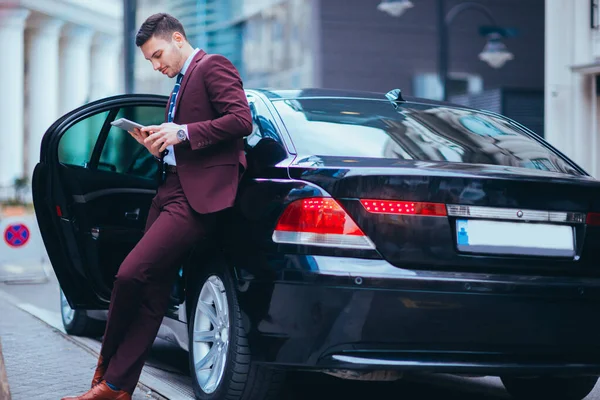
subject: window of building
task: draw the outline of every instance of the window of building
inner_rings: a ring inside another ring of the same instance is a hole
[[[448,89],[447,97],[464,94],[475,94],[483,92],[483,79],[479,75],[467,73],[448,73],[447,89]],[[419,74],[414,77],[413,82],[413,92],[416,97],[438,100],[442,100],[442,88],[440,80],[437,74]]]

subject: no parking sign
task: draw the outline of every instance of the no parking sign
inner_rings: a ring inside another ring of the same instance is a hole
[[[28,215],[8,216],[4,218],[0,215],[0,282],[8,282],[29,281],[41,279],[45,279],[47,276],[46,268],[50,266],[47,255],[36,220],[35,215],[30,214]]]
[[[29,240],[30,236],[30,232],[28,227],[24,224],[19,223],[17,224],[12,224],[7,226],[4,232],[4,239],[9,247],[17,248],[22,246],[26,244]]]

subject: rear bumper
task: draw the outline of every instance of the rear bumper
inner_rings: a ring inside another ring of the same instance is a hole
[[[300,267],[293,270],[285,270],[271,279],[255,279],[244,281],[238,294],[252,350],[257,362],[298,368],[333,369],[395,369],[433,372],[498,374],[503,373],[552,373],[600,374],[600,279],[590,279],[510,276],[413,271],[397,268],[381,260],[364,260],[329,257],[305,257],[293,264]]]

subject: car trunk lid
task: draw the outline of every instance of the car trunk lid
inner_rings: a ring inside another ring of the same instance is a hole
[[[446,268],[482,271],[498,269],[520,273],[535,271],[548,273],[599,274],[595,261],[600,254],[600,227],[585,223],[587,213],[600,212],[600,183],[591,178],[523,168],[459,163],[388,160],[342,159],[320,159],[319,168],[307,168],[301,161],[291,168],[291,175],[320,185],[337,200],[376,246],[381,255],[396,266],[407,268],[442,269]]]

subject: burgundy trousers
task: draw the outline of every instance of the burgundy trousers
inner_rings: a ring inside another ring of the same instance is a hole
[[[173,284],[184,259],[195,244],[213,230],[216,218],[214,214],[197,214],[188,203],[176,174],[168,173],[165,181],[160,187],[152,202],[143,237],[122,263],[117,274],[112,292],[107,323],[102,345],[101,354],[107,369],[103,379],[132,394],[139,379],[145,360],[154,341],[163,318],[166,312]]]

